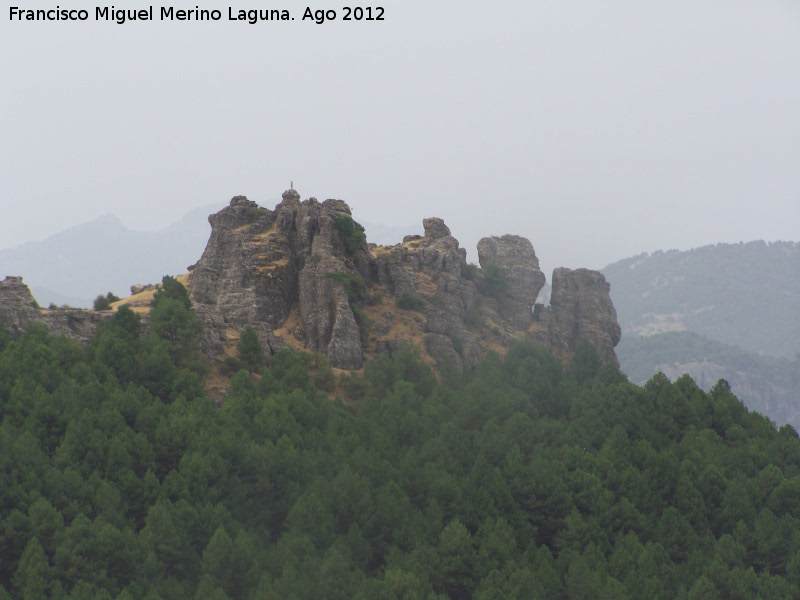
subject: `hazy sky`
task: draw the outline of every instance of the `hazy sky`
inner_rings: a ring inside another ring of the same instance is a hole
[[[314,6],[335,7],[339,19],[319,25],[301,19],[306,4],[289,1],[153,2],[156,17],[161,6],[219,8],[224,16],[219,22],[95,22],[93,3],[17,0],[2,3],[0,249],[39,239],[105,213],[115,213],[129,228],[157,230],[193,208],[241,194],[269,206],[293,180],[302,197],[341,198],[349,203],[357,220],[389,224],[419,223],[426,216],[441,216],[475,260],[474,246],[481,236],[513,232],[530,238],[548,276],[555,265],[598,267],[638,252],[756,239],[800,239],[800,3],[796,0],[694,1],[382,1],[385,21],[342,22],[342,4],[325,1]],[[89,8],[88,22],[10,22],[9,5],[27,8]],[[287,8],[295,21],[251,24],[226,20],[228,8]],[[148,3],[128,1],[116,8],[142,7]]]

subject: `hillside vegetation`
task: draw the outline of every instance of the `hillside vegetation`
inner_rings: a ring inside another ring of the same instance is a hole
[[[612,296],[624,337],[687,330],[724,343],[735,345],[752,352],[793,358],[800,350],[800,245],[792,242],[773,242],[756,241],[744,244],[720,244],[684,251],[654,252],[619,261],[602,270],[612,287]]]
[[[748,411],[721,380],[706,394],[686,376],[673,383],[660,375],[637,387],[610,365],[601,368],[592,347],[583,343],[566,369],[548,352],[527,342],[514,345],[502,360],[493,354],[460,376],[444,368],[439,378],[407,348],[369,363],[361,376],[343,376],[337,383],[343,399],[328,400],[331,372],[309,374],[312,355],[281,350],[266,367],[234,374],[224,403],[216,407],[204,392],[196,321],[181,285],[172,282],[154,297],[149,334],[142,334],[138,315],[124,307],[101,326],[87,348],[33,326],[15,342],[0,332],[0,598],[296,599],[596,599],[798,598],[800,592],[800,441],[795,430]]]
[[[767,243],[760,241],[744,244],[718,244],[684,252],[674,251],[644,254],[612,264],[603,271],[612,286],[612,296],[623,335],[617,350],[622,370],[639,384],[660,370],[673,379],[688,372],[706,392],[720,378],[725,378],[736,395],[750,408],[768,416],[779,424],[790,423],[795,427],[800,426],[800,381],[796,356],[800,354],[800,244],[788,242]]]
[[[780,424],[789,423],[796,429],[800,429],[800,360],[758,355],[734,346],[720,343],[688,331],[658,334],[646,337],[630,336],[622,340],[617,350],[623,368],[633,382],[643,383],[655,373],[661,371],[673,380],[686,372],[705,390],[710,389],[718,379],[723,378],[729,382],[732,388],[751,410],[755,410]]]

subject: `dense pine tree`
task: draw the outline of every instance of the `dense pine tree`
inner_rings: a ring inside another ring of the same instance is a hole
[[[250,373],[260,370],[264,364],[265,360],[265,353],[256,333],[253,329],[254,328],[247,326],[241,334],[240,340],[237,346],[239,360],[243,368],[247,369]]]
[[[707,394],[686,376],[673,383],[660,374],[639,388],[610,366],[600,368],[590,348],[583,348],[566,368],[546,351],[526,343],[513,347],[504,358],[490,354],[474,372],[439,378],[408,349],[374,360],[361,375],[336,381],[321,357],[283,351],[271,357],[256,378],[241,370],[231,378],[226,401],[218,408],[205,396],[192,313],[176,285],[165,283],[155,330],[144,336],[138,316],[124,308],[103,324],[86,348],[33,326],[16,341],[0,332],[0,598],[215,598],[237,600],[281,598],[637,598],[797,598],[800,590],[800,442],[796,432],[746,410],[722,380]],[[328,400],[332,389],[347,390],[345,399]]]

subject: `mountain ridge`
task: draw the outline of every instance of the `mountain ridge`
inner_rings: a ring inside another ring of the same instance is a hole
[[[670,331],[690,330],[723,343],[736,345],[748,351],[792,358],[800,349],[800,319],[797,314],[800,303],[800,242],[768,242],[758,240],[745,243],[707,245],[687,251],[674,250],[640,254],[608,265],[602,271],[614,287],[616,304],[623,333],[627,335],[645,335]]]
[[[205,323],[204,350],[220,361],[233,352],[242,331],[252,326],[269,355],[286,346],[321,352],[335,369],[361,369],[365,360],[396,351],[404,342],[413,345],[430,365],[449,366],[460,372],[465,367],[474,367],[489,351],[502,353],[516,341],[527,338],[547,347],[566,363],[583,340],[595,347],[600,362],[619,366],[614,349],[621,336],[607,282],[599,272],[582,269],[555,269],[551,306],[533,305],[545,280],[531,242],[515,234],[483,238],[478,245],[479,266],[466,263],[466,254],[441,218],[423,219],[424,235],[406,235],[402,243],[391,246],[369,245],[363,227],[354,220],[349,206],[343,200],[309,198],[303,201],[295,190],[287,190],[275,209],[264,208],[242,196],[233,197],[228,206],[207,218],[213,228],[202,256],[183,277],[198,317]],[[11,318],[17,331],[36,317],[30,296],[20,291],[5,304],[18,306],[22,317]],[[135,288],[136,292],[113,306],[127,305],[143,315],[148,313],[153,290]],[[73,311],[70,319],[76,319],[81,313]]]

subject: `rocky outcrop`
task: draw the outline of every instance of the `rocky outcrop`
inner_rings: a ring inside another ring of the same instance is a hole
[[[206,323],[204,346],[207,352],[214,354],[222,352],[223,344],[229,329],[240,331],[249,325],[254,328],[268,351],[273,352],[281,346],[272,334],[272,328],[280,325],[288,318],[293,291],[291,283],[296,280],[288,241],[279,232],[275,222],[283,217],[280,213],[262,209],[255,203],[242,196],[232,198],[228,207],[209,217],[212,232],[204,253],[199,262],[191,268],[190,294],[198,317]]]
[[[423,223],[424,237],[429,240],[434,240],[447,237],[451,237],[451,232],[442,219],[437,217],[432,217],[430,218],[423,219]]]
[[[538,335],[533,337],[563,356],[571,354],[580,340],[584,339],[589,342],[596,348],[601,362],[619,367],[619,362],[613,348],[620,342],[621,331],[610,295],[610,285],[601,273],[586,269],[578,269],[556,268],[553,273],[551,300],[550,306],[541,311],[537,311],[537,317],[544,326],[544,330]]]
[[[442,219],[436,217],[423,220],[425,236],[406,236],[403,244],[381,249],[375,259],[378,283],[397,298],[407,294],[424,301],[423,349],[439,364],[446,362],[460,372],[464,366],[471,367],[477,365],[484,353],[476,337],[465,324],[465,318],[476,306],[478,298],[476,283],[470,277],[466,259],[466,250],[461,248]]]
[[[482,238],[477,246],[481,271],[466,264],[466,253],[440,218],[430,218],[423,221],[425,236],[407,236],[402,244],[376,252],[378,281],[394,295],[413,294],[425,300],[423,349],[439,364],[448,363],[457,370],[477,365],[488,347],[506,347],[517,340],[529,338],[548,347],[565,361],[570,357],[581,339],[594,345],[603,364],[619,365],[614,349],[620,339],[620,330],[609,294],[609,285],[600,273],[584,269],[572,270],[560,268],[554,271],[551,307],[537,306],[534,318],[534,304],[546,280],[530,240],[516,235]],[[494,277],[495,286],[491,288],[486,280]]]
[[[16,337],[22,333],[29,324],[38,320],[42,316],[36,301],[27,285],[23,284],[23,277],[7,276],[0,284],[0,321],[11,336]]]
[[[326,355],[331,365],[344,369],[356,369],[361,366],[363,357],[360,339],[360,329],[356,321],[344,283],[330,277],[336,273],[348,276],[348,271],[342,262],[331,255],[305,267],[300,274],[300,284],[299,307],[306,345],[310,348],[321,352]]]
[[[34,323],[42,324],[52,336],[65,335],[86,344],[93,335],[98,325],[114,314],[109,311],[98,312],[90,310],[70,308],[40,309],[30,290],[21,277],[7,276],[0,284],[0,322],[13,339],[19,337],[27,327]]]
[[[364,239],[358,244],[359,226],[352,219],[349,207],[338,199],[320,203],[314,197],[302,202],[294,189],[284,192],[282,201],[272,212],[241,196],[232,199],[229,206],[209,218],[212,233],[203,256],[192,270],[190,292],[197,314],[207,324],[205,346],[208,353],[217,354],[222,351],[229,329],[240,331],[248,326],[255,328],[269,353],[273,353],[285,343],[273,333],[287,322],[294,306],[299,313],[301,342],[309,349],[325,353],[333,367],[352,369],[359,368],[362,362],[360,330],[350,305],[345,282],[329,277],[336,273],[350,273],[363,279],[371,274],[371,262]]]
[[[501,316],[517,329],[527,329],[533,321],[532,309],[536,299],[546,280],[545,276],[539,268],[539,263],[530,240],[516,235],[504,235],[500,237],[489,237],[481,239],[477,246],[480,267],[486,268],[490,263],[497,266],[505,288],[502,294],[498,295],[498,311]]]
[[[553,274],[551,306],[533,305],[545,281],[531,242],[515,234],[481,239],[477,247],[481,268],[467,264],[467,254],[441,218],[433,217],[423,220],[424,235],[406,236],[401,244],[389,247],[368,245],[362,227],[354,221],[349,206],[341,200],[303,199],[291,188],[272,211],[241,196],[233,197],[227,207],[208,218],[213,229],[204,253],[185,279],[196,314],[205,324],[204,351],[214,357],[235,346],[241,331],[252,326],[269,355],[286,346],[324,353],[332,367],[352,370],[362,367],[365,356],[395,352],[403,339],[415,346],[430,364],[449,365],[457,371],[476,366],[489,350],[501,352],[516,340],[531,339],[548,347],[565,362],[581,339],[593,343],[602,362],[619,366],[614,350],[621,336],[606,280],[596,271],[556,269]],[[15,337],[32,322],[42,322],[54,333],[88,340],[97,324],[112,314],[73,309],[41,310],[20,278],[8,278],[0,284],[0,320]],[[141,312],[147,312],[152,288],[138,284],[131,289],[142,297],[140,303],[125,301]]]

